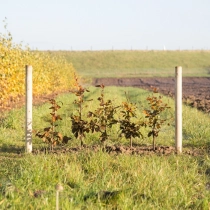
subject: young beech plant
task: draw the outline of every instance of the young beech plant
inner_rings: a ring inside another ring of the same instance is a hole
[[[148,137],[152,136],[153,142],[153,150],[155,150],[155,146],[156,136],[157,138],[160,131],[162,126],[167,120],[168,119],[162,119],[161,116],[161,112],[162,114],[165,110],[170,108],[167,104],[163,103],[162,99],[163,97],[159,95],[157,96],[153,95],[155,94],[159,93],[158,92],[156,88],[153,89],[153,94],[152,96],[147,97],[146,101],[147,100],[150,107],[150,109],[146,109],[144,110],[145,118],[147,118],[146,125],[147,126],[151,128],[151,129],[148,133]],[[169,126],[169,123],[168,124]]]
[[[50,114],[51,116],[50,127],[47,127],[42,131],[37,132],[36,135],[37,136],[43,140],[44,142],[49,144],[51,150],[53,150],[54,146],[60,144],[64,144],[68,143],[68,141],[72,138],[66,137],[68,136],[63,136],[61,133],[56,131],[57,124],[55,123],[59,120],[63,120],[62,119],[57,113],[57,111],[61,108],[58,104],[54,99],[50,99],[49,102],[51,103],[51,107],[50,108],[48,108],[52,110]]]
[[[92,118],[89,123],[89,127],[92,132],[100,132],[100,139],[103,144],[109,137],[107,130],[107,129],[112,127],[112,126],[118,122],[114,117],[115,114],[117,109],[119,106],[115,107],[110,99],[106,101],[105,102],[104,94],[104,90],[105,86],[103,84],[95,86],[101,88],[101,94],[99,98],[97,99],[99,102],[99,107],[93,112],[89,111],[88,116],[90,118]]]
[[[119,120],[120,126],[120,136],[123,135],[125,136],[125,138],[130,140],[130,147],[132,147],[132,138],[139,137],[139,138],[142,137],[143,139],[143,136],[141,132],[140,131],[140,127],[143,126],[144,126],[144,122],[133,122],[132,119],[135,118],[136,118],[136,112],[137,108],[136,105],[128,102],[123,102],[122,107],[121,105],[122,111],[121,111],[123,119]]]
[[[78,77],[77,78],[75,74],[75,84],[76,90],[72,91],[77,97],[77,98],[74,102],[74,104],[76,104],[78,108],[77,110],[77,114],[72,114],[71,117],[72,124],[71,128],[72,132],[76,138],[78,138],[80,141],[81,146],[85,145],[84,144],[83,139],[85,137],[85,133],[88,133],[90,129],[89,128],[88,121],[87,121],[83,119],[84,93],[90,91],[85,88],[84,88],[79,84]]]

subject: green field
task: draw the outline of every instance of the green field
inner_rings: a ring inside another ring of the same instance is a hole
[[[137,51],[132,51],[61,51],[51,52],[49,53],[63,55],[70,62],[72,62],[75,68],[83,78],[102,77],[152,77],[159,76],[161,77],[174,76],[174,66],[183,66],[183,76],[196,77],[209,77],[210,73],[210,51]]]
[[[179,155],[129,155],[123,154],[113,155],[100,151],[81,150],[75,153],[59,154],[44,154],[30,155],[24,154],[24,108],[6,113],[2,116],[0,126],[0,209],[44,209],[48,210],[55,209],[56,201],[55,184],[60,183],[65,188],[60,194],[60,209],[149,209],[184,209],[210,209],[209,173],[210,167],[210,160],[206,149],[209,145],[210,133],[209,125],[210,121],[209,115],[205,114],[187,106],[183,106],[183,150],[203,149],[202,155],[196,156],[183,154]],[[107,99],[112,99],[116,105],[126,100],[124,92],[128,93],[131,102],[136,103],[138,107],[138,118],[143,117],[142,110],[147,106],[146,97],[152,93],[134,88],[124,88],[106,87],[105,94]],[[63,119],[59,124],[57,128],[60,132],[73,138],[67,146],[76,147],[80,145],[79,141],[74,138],[70,130],[71,125],[70,114],[76,112],[73,103],[75,96],[71,94],[65,94],[56,99],[63,103],[59,113]],[[50,113],[50,103],[34,107],[33,114],[33,129],[40,130],[49,125]],[[170,146],[174,146],[174,119],[170,126],[164,125],[157,140],[157,144]],[[100,94],[97,88],[91,87],[85,98],[94,100],[87,103],[86,111],[97,109],[97,99]],[[128,140],[119,138],[116,132],[117,127],[113,127],[110,131],[110,140],[106,143],[111,145],[116,144],[129,145]],[[84,142],[89,145],[100,144],[96,134],[88,134]],[[145,145],[151,145],[151,139],[145,135],[144,139],[135,138],[134,143]],[[33,149],[47,147],[39,138],[33,137]],[[174,113],[174,101],[170,98],[165,97],[164,101],[172,107],[167,116]]]

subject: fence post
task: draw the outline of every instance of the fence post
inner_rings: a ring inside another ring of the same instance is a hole
[[[26,75],[25,79],[26,93],[26,100],[25,98],[26,106],[26,114],[25,119],[26,117],[25,135],[25,141],[26,151],[27,153],[31,153],[32,151],[32,66],[30,65],[26,65],[25,70],[26,70],[25,75]]]
[[[182,67],[180,66],[176,67],[175,68],[175,141],[176,149],[177,153],[182,153]]]

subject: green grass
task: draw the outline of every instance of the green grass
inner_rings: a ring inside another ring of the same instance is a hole
[[[52,155],[26,156],[16,161],[8,160],[2,164],[1,173],[5,174],[1,179],[1,189],[6,195],[0,197],[1,209],[55,209],[55,185],[60,182],[63,186],[64,190],[60,195],[60,205],[61,209],[113,209],[111,208],[123,209],[208,209],[209,193],[205,188],[206,182],[205,171],[206,165],[201,167],[197,159],[189,156],[176,156],[162,157],[154,156],[150,157],[126,156],[127,155],[111,156],[102,152],[95,153],[89,152],[84,152],[76,155],[72,154],[66,155]],[[97,196],[104,191],[119,193],[117,197],[105,198]],[[41,191],[40,197],[34,197],[34,193]],[[205,164],[209,164],[209,160],[205,160]]]
[[[97,152],[89,151],[82,151],[75,153],[57,155],[49,154],[30,155],[24,154],[24,108],[5,113],[5,118],[1,118],[0,129],[0,209],[55,209],[55,184],[60,183],[64,186],[64,191],[60,193],[60,209],[162,209],[209,209],[210,198],[209,183],[210,160],[207,154],[197,157],[186,155],[173,155],[165,156],[149,155],[141,156],[120,154],[122,155],[110,155],[101,151]],[[183,143],[184,149],[200,148],[209,146],[210,132],[209,124],[210,120],[209,115],[203,113],[189,107],[183,106]],[[142,110],[147,106],[146,98],[150,93],[144,90],[133,88],[123,88],[107,87],[105,90],[106,97],[112,99],[117,105],[125,100],[124,91],[127,91],[131,101],[137,103],[139,110],[138,116],[142,117]],[[65,94],[58,97],[56,101],[62,101],[63,105],[59,112],[64,120],[59,122],[58,130],[64,134],[73,137],[70,131],[70,114],[75,111],[75,107],[71,104],[74,100],[74,96],[70,94]],[[33,111],[33,127],[36,131],[49,125],[49,111],[50,104],[48,103],[41,106],[35,107]],[[157,144],[174,146],[174,121],[172,121],[170,126],[164,126],[157,140]],[[116,127],[111,130],[111,138],[108,144],[114,144],[118,142],[129,145],[129,142],[124,139],[119,139],[115,133],[117,129]],[[97,88],[90,87],[90,93],[85,97],[88,99],[92,98],[96,99],[100,94]],[[97,136],[90,134],[85,138],[85,143],[90,144],[94,144],[98,143]],[[174,113],[174,100],[165,97],[165,101],[173,108],[167,113],[167,117]],[[34,137],[33,142],[33,148],[45,147],[41,140]],[[135,139],[136,143],[151,145],[151,139],[145,136],[145,139]],[[93,110],[97,107],[97,102],[88,102],[88,108]],[[68,146],[76,146],[80,144],[74,137]],[[104,192],[108,192],[112,193],[112,197],[106,197]],[[21,154],[16,153],[21,150]],[[39,196],[34,198],[34,194]]]
[[[209,77],[210,71],[210,66],[209,62],[210,58],[210,51],[56,51],[50,53],[55,54],[63,55],[70,62],[71,62],[79,74],[86,79],[95,77],[99,78],[104,77],[157,77],[163,77],[174,76],[174,70],[175,66],[183,66],[183,76],[192,77]]]

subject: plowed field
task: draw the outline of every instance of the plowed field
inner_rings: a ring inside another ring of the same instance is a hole
[[[210,112],[210,77],[204,77],[206,78],[198,77],[185,77],[187,78],[182,78],[183,101],[189,105],[193,107],[196,107],[197,109],[202,111],[208,113]],[[143,89],[152,90],[152,86],[158,88],[159,92],[169,96],[174,97],[175,91],[175,78],[170,77],[172,78],[98,78],[93,80],[93,85],[102,84],[106,86],[127,86],[138,87]]]

